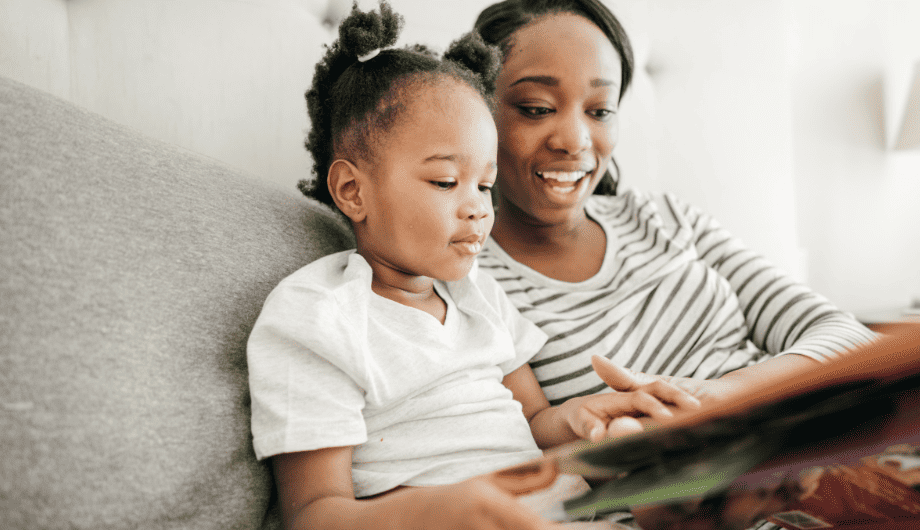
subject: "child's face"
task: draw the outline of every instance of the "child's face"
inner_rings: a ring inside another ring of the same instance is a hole
[[[368,164],[370,193],[364,196],[367,215],[359,233],[361,252],[378,273],[383,269],[404,276],[422,276],[453,282],[466,276],[491,229],[494,219],[490,191],[496,177],[497,135],[492,116],[482,99],[472,88],[452,79],[443,79],[418,88],[395,125],[376,149],[373,163]]]

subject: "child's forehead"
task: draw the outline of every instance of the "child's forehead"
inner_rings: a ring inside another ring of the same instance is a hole
[[[460,81],[450,80],[435,83],[427,84],[410,94],[406,94],[403,102],[404,110],[401,117],[395,125],[399,127],[423,127],[430,126],[434,122],[443,122],[443,125],[451,127],[463,127],[470,124],[468,119],[472,113],[477,115],[481,112],[492,116],[487,105],[481,95],[471,87]]]
[[[460,163],[482,156],[489,158],[495,156],[494,152],[497,148],[497,134],[492,116],[488,106],[478,92],[461,81],[449,80],[420,85],[416,90],[402,94],[400,103],[401,109],[396,118],[385,131],[379,131],[377,147],[382,148],[384,153],[402,152],[406,154],[411,151],[420,160],[435,154],[434,160],[451,160]]]

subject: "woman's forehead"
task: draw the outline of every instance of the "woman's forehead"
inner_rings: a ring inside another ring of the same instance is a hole
[[[577,74],[593,87],[611,87],[618,90],[621,80],[621,64],[619,56],[613,45],[600,28],[584,17],[569,13],[563,13],[543,16],[521,28],[512,34],[498,84],[507,88],[521,83],[534,82],[549,86],[560,83],[569,75]]]

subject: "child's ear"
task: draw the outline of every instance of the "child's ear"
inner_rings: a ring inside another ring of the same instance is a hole
[[[364,176],[358,168],[351,162],[343,159],[336,159],[329,168],[327,183],[329,191],[338,208],[354,223],[358,223],[364,220],[366,213],[362,197],[362,187],[364,183]]]

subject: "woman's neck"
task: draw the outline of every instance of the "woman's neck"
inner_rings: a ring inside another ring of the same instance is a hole
[[[574,283],[584,281],[600,272],[607,246],[606,235],[600,225],[588,217],[583,207],[574,211],[554,222],[540,220],[528,215],[507,200],[503,200],[498,210],[491,237],[510,257],[550,278]]]
[[[573,210],[568,216],[562,216],[557,220],[549,221],[538,219],[528,214],[509,201],[502,199],[495,217],[495,221],[491,234],[492,238],[510,253],[511,249],[532,250],[562,248],[577,244],[586,232],[586,227],[595,223],[587,217],[584,208]]]

